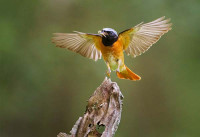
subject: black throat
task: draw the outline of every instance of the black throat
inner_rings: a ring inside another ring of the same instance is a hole
[[[112,46],[114,43],[115,42],[118,40],[118,36],[111,36],[107,35],[106,37],[102,37],[102,43],[106,46]]]

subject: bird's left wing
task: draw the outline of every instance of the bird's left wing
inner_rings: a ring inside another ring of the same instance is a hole
[[[101,59],[101,54],[100,47],[98,43],[100,42],[101,38],[101,36],[97,34],[92,34],[79,32],[75,31],[75,33],[54,33],[53,35],[52,42],[56,44],[57,47],[64,48],[68,49],[74,52],[78,53],[83,56],[94,60],[96,61],[99,59]]]
[[[134,27],[119,33],[119,38],[122,42],[123,44],[123,48],[127,54],[135,57],[139,55],[140,55],[146,51],[155,43],[159,40],[162,35],[168,32],[171,28],[172,23],[169,23],[170,19],[165,19],[165,17],[161,17],[151,22],[145,24],[141,23]]]

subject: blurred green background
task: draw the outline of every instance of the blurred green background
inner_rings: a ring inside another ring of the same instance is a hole
[[[129,68],[142,77],[142,80],[138,82],[117,79],[115,73],[112,74],[112,80],[117,82],[124,96],[124,103],[121,122],[115,136],[118,137],[200,137],[200,87],[200,26],[200,1],[198,0],[131,0],[108,0],[31,0],[4,0],[0,2],[0,115],[0,137],[55,137],[60,132],[69,132],[79,116],[83,115],[87,103],[86,101],[93,92],[101,83],[105,76],[106,66],[103,60],[95,62],[72,52],[63,49],[57,48],[51,42],[52,33],[57,32],[71,32],[74,30],[85,32],[95,33],[104,27],[109,27],[113,28],[119,32],[126,29],[134,26],[143,21],[148,22],[163,16],[170,17],[173,24],[172,29],[165,35],[146,53],[136,58],[125,57],[125,62]]]

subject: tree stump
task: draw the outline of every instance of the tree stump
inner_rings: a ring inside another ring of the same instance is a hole
[[[120,122],[121,116],[122,106],[122,102],[123,96],[121,92],[117,83],[113,82],[109,79],[106,77],[104,81],[102,83],[95,91],[91,97],[89,98],[85,113],[84,113],[83,117],[79,117],[79,118],[73,127],[71,131],[70,130],[71,135],[67,135],[66,133],[58,133],[60,134],[56,136],[59,137],[113,137],[117,129]]]

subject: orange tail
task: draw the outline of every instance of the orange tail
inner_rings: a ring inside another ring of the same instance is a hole
[[[134,80],[134,81],[142,79],[141,78],[141,77],[134,73],[127,67],[125,65],[126,69],[121,72],[116,71],[118,78],[125,79]]]

